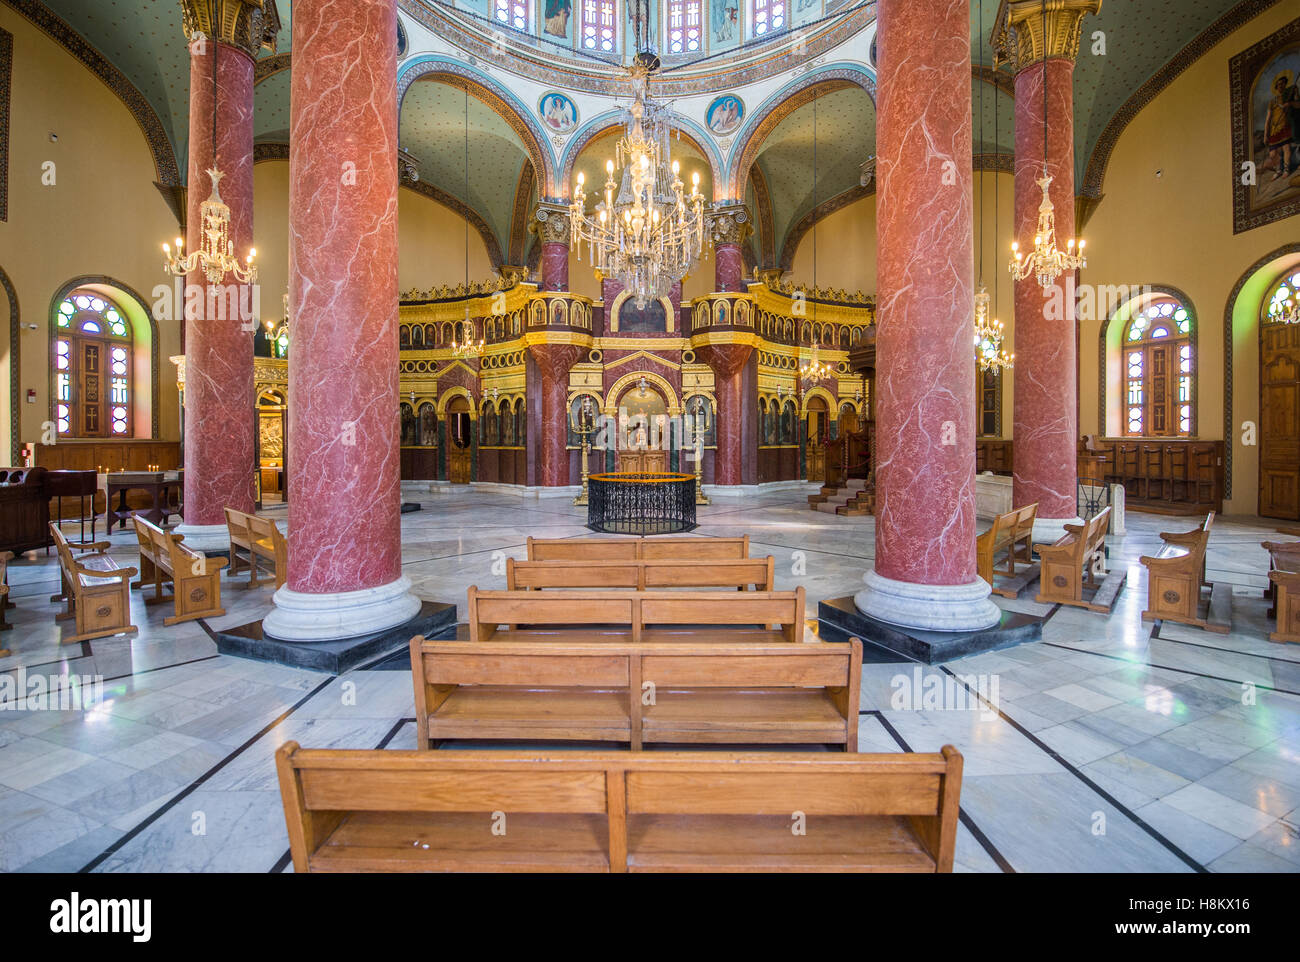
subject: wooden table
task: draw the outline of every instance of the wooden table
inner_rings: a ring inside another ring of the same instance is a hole
[[[116,520],[120,530],[136,514],[159,526],[165,525],[170,515],[180,513],[180,497],[183,481],[183,471],[168,472],[118,472],[105,475],[106,503],[109,531]],[[151,495],[152,502],[149,508],[137,511],[128,508],[126,498],[127,491],[133,489],[144,490]],[[118,499],[118,505],[113,504],[115,493]],[[172,498],[173,490],[175,494],[174,504]]]

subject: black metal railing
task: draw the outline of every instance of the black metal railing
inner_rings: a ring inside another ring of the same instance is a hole
[[[1080,476],[1077,483],[1077,501],[1084,521],[1090,520],[1111,504],[1110,485],[1103,479],[1085,478]]]
[[[628,473],[592,474],[588,479],[588,528],[601,532],[642,535],[666,534],[691,530],[696,527],[695,479],[693,475],[670,473]]]

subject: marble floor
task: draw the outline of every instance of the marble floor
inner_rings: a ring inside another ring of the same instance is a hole
[[[1003,606],[1049,616],[1041,641],[929,668],[896,664],[864,666],[860,722],[860,751],[931,751],[951,742],[966,756],[956,869],[976,872],[1045,871],[1300,872],[1300,646],[1269,644],[1262,591],[1268,559],[1258,542],[1277,537],[1274,524],[1250,518],[1219,518],[1209,545],[1209,577],[1234,585],[1233,634],[1216,635],[1178,626],[1141,623],[1146,574],[1136,559],[1158,547],[1157,531],[1190,528],[1184,520],[1129,513],[1127,536],[1110,539],[1111,565],[1128,569],[1128,582],[1111,616],[1034,604],[1031,591]],[[61,647],[53,620],[58,568],[52,556],[34,552],[9,564],[14,629],[0,638],[15,653],[0,661],[0,675],[102,677],[103,701],[88,711],[19,709],[0,696],[0,871],[284,871],[288,841],[272,759],[276,747],[292,738],[309,747],[410,748],[415,745],[411,683],[407,671],[359,669],[337,677],[216,654],[212,630],[253,621],[269,609],[272,588],[242,589],[233,578],[223,587],[226,616],[165,629],[165,606],[147,607],[132,593],[137,635]],[[525,536],[567,537],[584,535],[582,511],[563,499],[525,499],[500,492],[422,495],[423,510],[402,516],[404,569],[422,598],[464,604],[467,586],[502,586],[504,557],[523,557]],[[775,555],[778,588],[806,587],[811,614],[818,600],[853,593],[872,559],[874,518],[838,518],[808,511],[802,491],[723,499],[700,509],[700,536],[751,535],[752,553]],[[916,672],[996,694],[996,710],[914,710],[892,707],[898,679]],[[134,535],[115,531],[111,554],[134,565]]]

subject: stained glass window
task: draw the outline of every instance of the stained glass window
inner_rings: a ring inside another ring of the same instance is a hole
[[[702,26],[702,0],[669,0],[668,9],[668,52],[676,54],[694,52],[701,50]]]
[[[1167,437],[1190,436],[1193,430],[1195,359],[1191,337],[1194,320],[1187,308],[1172,298],[1161,297],[1149,304],[1129,321],[1123,336],[1123,358],[1124,394],[1122,418],[1125,436]]]
[[[528,27],[527,4],[521,0],[494,0],[494,16],[496,21],[507,24],[521,31],[526,31]]]
[[[782,30],[785,26],[786,0],[753,0],[753,33],[755,37]]]
[[[122,312],[113,302],[90,291],[74,291],[58,305],[56,322],[60,333],[55,342],[55,409],[57,433],[71,437],[127,437],[131,436],[133,399],[132,378],[133,349],[131,330]]]
[[[1300,271],[1295,271],[1282,278],[1271,295],[1266,301],[1265,323],[1284,323],[1286,315],[1294,310],[1300,299]]]
[[[614,52],[616,35],[615,0],[581,0],[581,43],[584,48],[606,52]]]

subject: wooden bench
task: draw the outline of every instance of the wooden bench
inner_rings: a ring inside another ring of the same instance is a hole
[[[616,590],[545,592],[515,591],[481,591],[473,585],[468,589],[468,626],[470,641],[548,641],[587,642],[598,641],[665,642],[701,639],[718,642],[798,642],[804,640],[805,589],[781,592],[647,592]]]
[[[527,538],[527,561],[583,561],[588,562],[667,559],[686,559],[705,560],[747,558],[749,554],[749,535],[738,538],[714,538],[702,537],[680,538],[657,537],[593,539],[543,539]]]
[[[857,754],[815,753],[488,751],[309,750],[291,740],[277,749],[276,763],[294,867],[297,872],[951,872],[957,830],[963,758],[951,745],[936,753]]]
[[[62,643],[67,644],[120,634],[134,634],[139,630],[131,623],[129,586],[131,577],[138,573],[134,567],[121,567],[102,550],[74,556],[70,545],[55,522],[49,522],[58,555],[63,583],[66,589],[65,612],[56,616],[56,621],[74,619],[75,632],[62,638]]]
[[[420,746],[434,749],[447,739],[510,740],[532,739],[628,742],[634,751],[648,743],[833,744],[856,752],[862,645],[855,637],[847,644],[821,642],[725,644],[701,641],[632,645],[601,643],[432,641],[416,635],[409,643]]]
[[[1271,564],[1269,590],[1264,593],[1274,601],[1268,614],[1276,619],[1276,630],[1269,635],[1270,641],[1300,643],[1300,542],[1277,543],[1265,542],[1261,545],[1270,552]]]
[[[1142,615],[1143,620],[1169,620],[1220,633],[1231,631],[1231,586],[1225,583],[1211,585],[1209,599],[1203,599],[1202,594],[1206,574],[1205,557],[1215,512],[1210,512],[1201,527],[1185,533],[1160,533],[1164,544],[1158,556],[1142,556],[1139,560],[1148,570],[1147,606]]]
[[[1015,598],[1033,576],[1032,532],[1038,506],[1036,502],[996,517],[991,528],[976,538],[978,576],[990,584],[993,592],[1005,597]],[[995,575],[1003,575],[1009,578],[1016,578],[1016,560],[1022,561],[1024,570],[1018,580],[1011,585],[1000,587],[995,583]],[[995,566],[995,556],[1005,550],[1007,554],[1001,567]],[[1019,557],[1023,546],[1024,556]]]
[[[10,551],[1,551],[0,556],[0,631],[8,631],[14,627],[7,622],[4,611],[15,606],[8,599],[9,587],[7,581],[7,564],[15,555]],[[11,654],[10,650],[0,646],[0,658]]]
[[[1111,507],[1106,507],[1097,515],[1081,525],[1068,524],[1064,526],[1067,533],[1052,545],[1036,544],[1033,549],[1040,559],[1039,592],[1034,599],[1040,603],[1069,605],[1100,612],[1109,612],[1125,580],[1125,573],[1122,569],[1111,573],[1099,583],[1096,576],[1105,574],[1105,539],[1109,524]]]
[[[251,588],[274,581],[276,588],[282,587],[287,577],[287,541],[277,525],[270,519],[248,514],[224,507],[231,548],[229,555],[229,575],[236,575],[246,565],[249,571],[249,580],[246,587]],[[265,578],[259,577],[258,558],[271,562],[272,575]],[[246,559],[240,556],[240,550],[247,555]]]
[[[228,565],[228,558],[209,559],[182,544],[183,536],[165,531],[137,514],[132,519],[136,531],[140,552],[141,577],[134,587],[154,586],[154,596],[145,600],[149,605],[172,601],[175,614],[164,619],[164,624],[169,626],[186,621],[226,614],[220,599],[220,571]],[[163,587],[170,583],[172,590],[170,597],[164,596]]]
[[[665,588],[732,588],[771,591],[774,587],[774,557],[769,555],[765,558],[746,558],[710,560],[627,560],[596,562],[586,561],[506,561],[507,590],[521,590],[552,588],[617,588],[640,589]]]

